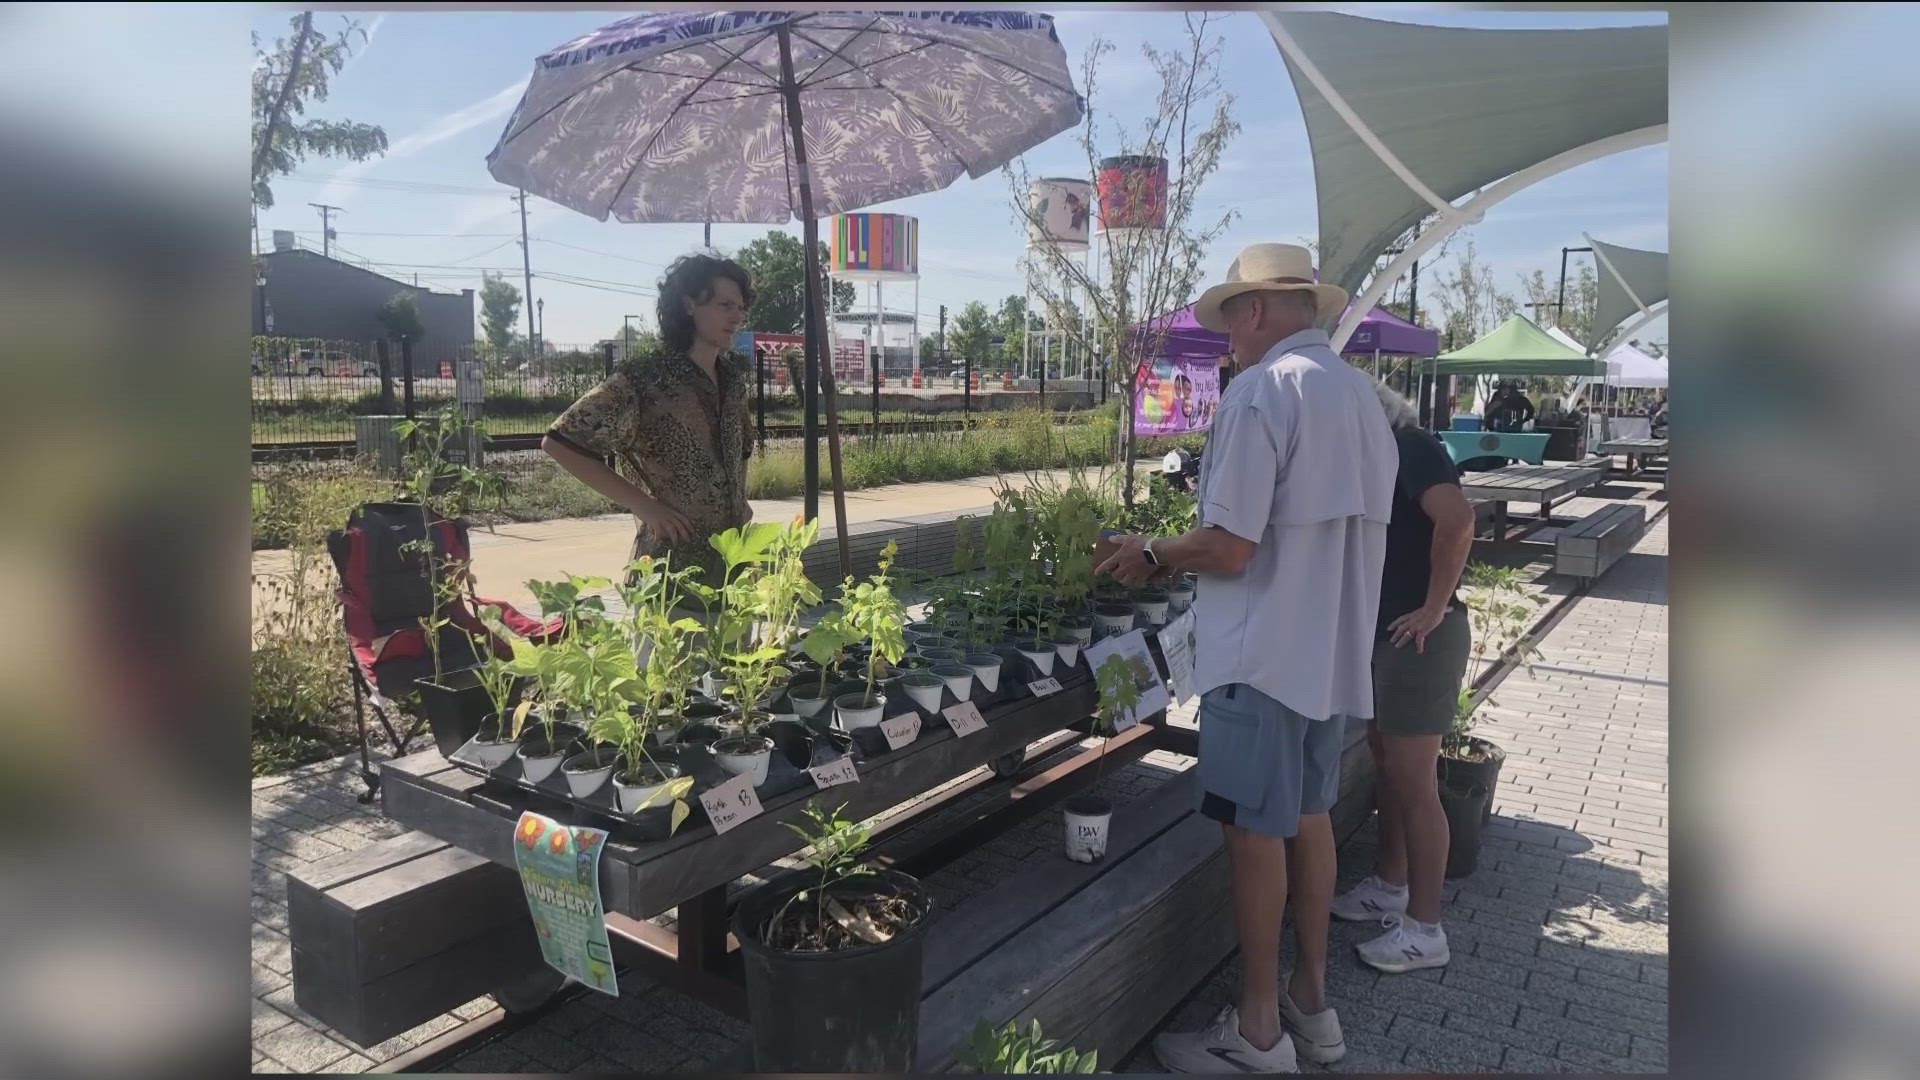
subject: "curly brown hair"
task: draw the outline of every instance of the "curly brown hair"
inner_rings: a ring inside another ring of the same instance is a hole
[[[756,298],[748,271],[732,260],[701,254],[689,254],[676,259],[659,282],[656,312],[662,344],[666,349],[677,352],[690,349],[695,329],[693,319],[684,302],[704,303],[713,297],[716,282],[723,279],[731,280],[738,286],[745,304],[750,308]]]

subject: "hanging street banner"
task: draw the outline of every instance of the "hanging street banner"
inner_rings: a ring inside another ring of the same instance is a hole
[[[602,830],[568,826],[530,811],[522,813],[515,830],[514,854],[545,961],[563,974],[611,997],[618,993],[598,882],[599,859],[608,834]]]
[[[1144,437],[1175,435],[1206,430],[1210,425],[1220,398],[1219,358],[1191,356],[1163,356],[1142,363],[1139,375],[1134,424],[1134,435]]]

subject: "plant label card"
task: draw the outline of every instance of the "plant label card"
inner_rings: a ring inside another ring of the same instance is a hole
[[[1183,703],[1194,697],[1194,661],[1195,653],[1193,636],[1196,617],[1190,609],[1159,632],[1159,639],[1168,669],[1168,681],[1171,691],[1177,700]]]
[[[1039,680],[1029,683],[1030,690],[1037,697],[1045,697],[1059,692],[1063,689],[1057,679],[1051,678],[1044,678]]]
[[[1132,672],[1135,686],[1139,693],[1139,702],[1134,708],[1115,717],[1114,728],[1116,734],[1130,728],[1143,717],[1150,716],[1167,708],[1171,699],[1168,688],[1161,678],[1142,628],[1128,633],[1105,639],[1088,647],[1085,653],[1090,668],[1098,680],[1098,672],[1108,659],[1117,656],[1122,658]]]
[[[739,775],[698,795],[717,834],[724,834],[740,824],[761,814],[763,809],[749,775]]]
[[[943,714],[957,737],[962,737],[986,729],[986,724],[976,704],[970,701],[965,701],[945,709]]]
[[[513,851],[544,961],[556,970],[600,992],[617,997],[618,992],[599,888],[599,864],[607,833],[603,830],[570,826],[528,810],[515,824]]]
[[[915,741],[920,734],[921,722],[918,712],[913,712],[882,721],[881,726],[882,732],[891,750],[897,750]]]
[[[842,784],[858,782],[859,778],[856,764],[851,754],[844,755],[828,763],[812,766],[808,769],[818,789],[824,789]]]

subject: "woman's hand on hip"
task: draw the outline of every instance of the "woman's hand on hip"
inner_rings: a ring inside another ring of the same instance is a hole
[[[684,542],[694,539],[694,530],[690,519],[684,514],[657,500],[647,499],[634,505],[632,511],[652,534],[671,542]]]

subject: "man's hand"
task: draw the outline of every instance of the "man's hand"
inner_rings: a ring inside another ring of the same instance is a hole
[[[1122,584],[1134,587],[1143,585],[1155,576],[1160,570],[1146,560],[1144,553],[1144,539],[1136,536],[1122,536],[1113,538],[1114,552],[1096,567],[1096,572],[1109,575]]]
[[[1391,643],[1397,648],[1411,641],[1416,645],[1416,653],[1424,654],[1424,641],[1446,616],[1448,609],[1444,606],[1439,608],[1423,607],[1395,619],[1389,626]]]

